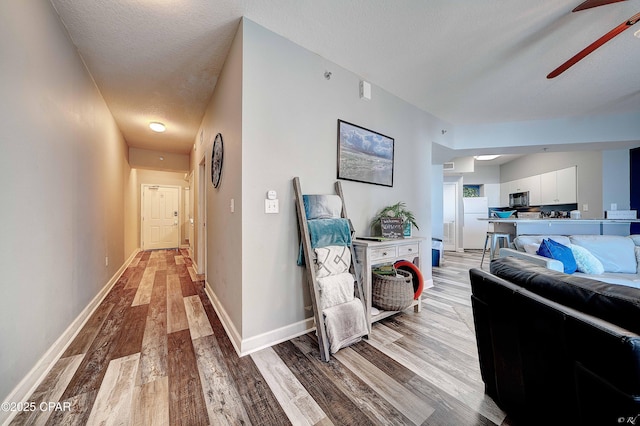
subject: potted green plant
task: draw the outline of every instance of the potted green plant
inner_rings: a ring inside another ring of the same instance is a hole
[[[372,219],[370,227],[374,234],[381,233],[381,219],[384,217],[399,218],[403,220],[405,232],[405,236],[407,236],[407,228],[409,229],[408,236],[412,235],[411,234],[410,230],[412,226],[419,230],[419,228],[415,220],[414,214],[406,208],[406,204],[403,202],[398,202],[398,203],[382,208]]]

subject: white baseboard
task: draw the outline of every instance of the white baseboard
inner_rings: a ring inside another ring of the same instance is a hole
[[[434,283],[433,279],[426,279],[428,280],[424,280],[423,290],[424,289],[426,289],[434,287]]]
[[[313,317],[255,336],[243,340],[241,335],[237,330],[217,297],[208,282],[205,282],[205,291],[211,302],[220,320],[238,355],[242,357],[257,351],[291,339],[315,330],[314,320]]]
[[[141,249],[136,249],[100,291],[82,311],[57,340],[53,344],[21,381],[11,392],[7,397],[4,402],[15,402],[26,401],[28,397],[32,394],[67,348],[118,280],[127,267],[133,260]],[[2,410],[0,413],[0,423],[7,425],[18,412],[8,412]]]
[[[294,338],[312,331],[315,330],[314,319],[313,317],[301,321],[255,336],[242,340],[242,351],[240,355],[241,357],[260,350]]]
[[[226,311],[213,291],[208,281],[205,281],[205,291],[211,302],[217,315],[221,322],[237,353],[240,354],[241,340],[241,334],[238,332]]]

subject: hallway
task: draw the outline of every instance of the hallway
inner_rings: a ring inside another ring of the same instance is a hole
[[[251,358],[239,359],[219,322],[187,255],[185,250],[159,250],[139,253],[29,400],[39,408],[41,403],[61,402],[56,408],[19,413],[12,423],[21,425],[44,424],[56,425],[65,424],[83,425],[88,424],[190,425],[209,424],[209,416],[224,415],[229,423],[247,422],[247,415],[237,392],[243,392],[257,403],[247,405],[260,411],[260,417],[276,419],[283,416],[282,411],[269,412],[279,407],[270,392],[266,392],[249,376],[260,377],[256,369],[244,366]],[[223,363],[231,358],[238,366],[235,377]],[[241,386],[231,385],[236,378]],[[265,401],[265,408],[258,401]]]

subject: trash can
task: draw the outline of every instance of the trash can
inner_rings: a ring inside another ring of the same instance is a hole
[[[432,266],[435,267],[440,266],[442,260],[443,254],[443,243],[441,239],[436,238],[432,238]]]

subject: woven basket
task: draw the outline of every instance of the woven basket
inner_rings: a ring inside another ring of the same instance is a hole
[[[411,273],[401,270],[397,270],[398,276],[388,276],[372,273],[373,280],[372,289],[372,305],[380,309],[395,311],[403,310],[412,305],[414,297],[414,292]]]

